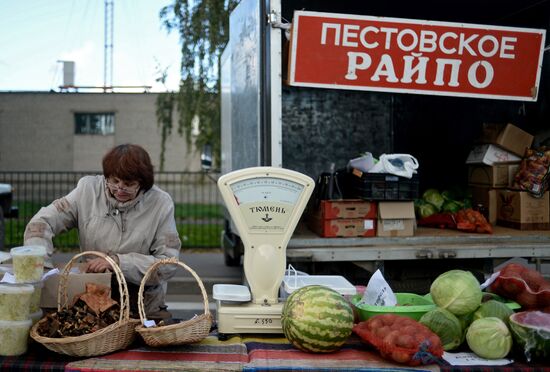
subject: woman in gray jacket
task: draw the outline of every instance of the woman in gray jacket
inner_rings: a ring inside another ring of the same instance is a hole
[[[108,254],[117,262],[129,286],[131,305],[131,310],[137,311],[137,290],[146,271],[154,262],[162,258],[179,257],[181,242],[177,233],[174,212],[174,204],[169,194],[154,185],[154,176],[153,167],[148,153],[141,146],[130,144],[123,144],[113,148],[103,157],[103,176],[86,176],[80,179],[75,189],[65,196],[40,209],[27,225],[24,236],[25,245],[45,245],[50,259],[54,250],[52,238],[56,235],[74,228],[78,229],[81,251],[100,251]],[[146,284],[144,295],[144,304],[146,313],[150,319],[166,317],[158,314],[166,314],[165,297],[168,279],[174,275],[177,267],[173,265],[162,265]],[[110,269],[110,265],[104,258],[93,258],[87,262],[87,272],[103,272]]]

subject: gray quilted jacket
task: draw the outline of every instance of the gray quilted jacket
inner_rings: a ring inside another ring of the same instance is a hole
[[[81,251],[99,251],[118,256],[120,268],[129,286],[139,287],[142,279],[148,268],[156,261],[163,258],[178,257],[181,244],[176,228],[173,202],[169,194],[155,186],[146,192],[140,191],[136,198],[124,203],[118,202],[106,189],[105,178],[101,176],[86,176],[79,180],[77,187],[67,195],[40,209],[27,225],[24,238],[25,245],[45,245],[50,258],[54,251],[52,237],[60,233],[74,228],[78,229]],[[156,312],[164,304],[167,285],[166,281],[176,273],[176,265],[162,265],[146,284],[144,295],[144,306],[147,314]]]

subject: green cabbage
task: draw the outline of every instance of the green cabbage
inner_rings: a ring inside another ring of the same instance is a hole
[[[488,317],[479,319],[473,321],[468,330],[466,336],[467,343],[470,349],[477,355],[483,358],[490,359],[498,359],[503,358],[510,352],[512,345],[512,336],[507,326],[501,319],[494,317]]]
[[[509,321],[509,318],[514,312],[505,304],[496,300],[488,300],[490,301],[483,302],[479,308],[474,312],[473,316],[474,320],[489,317],[496,317],[502,320],[508,325]]]
[[[443,203],[441,210],[444,212],[448,212],[455,213],[462,209],[463,204],[457,201],[452,200],[448,200]]]
[[[434,214],[438,212],[435,206],[420,199],[416,199],[414,205],[415,203],[415,208],[416,216],[420,219],[427,217]]]
[[[427,189],[423,194],[422,198],[427,202],[435,206],[438,212],[440,211],[443,204],[445,200],[438,190],[431,188],[432,189]]]
[[[429,311],[420,318],[419,322],[427,326],[430,330],[438,335],[445,351],[456,349],[463,341],[463,332],[461,324],[458,318],[450,312],[441,308],[436,308]]]
[[[450,270],[438,276],[433,282],[430,288],[430,292],[432,299],[436,305],[449,311],[455,315],[462,315],[470,313],[474,311],[481,305],[482,293],[479,282],[470,271],[459,270]]]

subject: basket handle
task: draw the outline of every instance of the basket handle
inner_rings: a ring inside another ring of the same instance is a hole
[[[95,251],[87,251],[75,255],[65,266],[60,277],[58,289],[58,311],[67,306],[68,304],[67,283],[70,270],[74,265],[78,258],[88,255],[94,255],[98,257],[103,258],[111,265],[116,276],[119,287],[120,299],[120,317],[119,322],[121,322],[129,319],[129,294],[126,281],[119,267],[113,259],[103,252]]]
[[[145,313],[143,299],[143,295],[145,284],[151,275],[157,270],[159,266],[172,264],[181,266],[186,270],[194,277],[198,284],[202,294],[203,298],[204,314],[208,315],[210,314],[208,302],[208,297],[204,286],[202,281],[198,275],[188,266],[184,263],[180,261],[175,257],[161,259],[157,261],[149,267],[142,280],[140,284],[138,295],[138,309],[141,322],[143,325],[147,318]]]

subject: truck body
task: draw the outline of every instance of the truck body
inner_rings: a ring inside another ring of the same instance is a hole
[[[315,179],[318,175],[331,169],[345,167],[349,160],[366,151],[374,154],[409,153],[419,159],[420,188],[464,184],[467,171],[465,161],[483,122],[511,122],[534,134],[539,144],[550,137],[548,126],[549,64],[543,61],[537,102],[384,92],[288,86],[286,83],[288,66],[289,30],[295,10],[381,17],[392,17],[547,29],[550,21],[536,5],[509,1],[478,4],[474,1],[456,2],[444,7],[430,2],[364,2],[350,1],[242,0],[230,16],[230,40],[222,56],[221,73],[222,119],[222,173],[251,166],[274,166],[287,168],[304,173]],[[522,257],[537,262],[539,266],[550,256],[550,231],[521,231],[496,227],[493,235],[474,234],[419,228],[412,238],[322,238],[300,225],[287,246],[288,261],[314,264],[349,263],[371,271],[380,267],[401,272],[404,266],[414,266],[417,271],[425,272],[424,265],[441,269],[472,264],[481,271],[490,272],[496,264],[514,257]],[[222,242],[227,265],[239,265],[242,246],[228,215]]]

